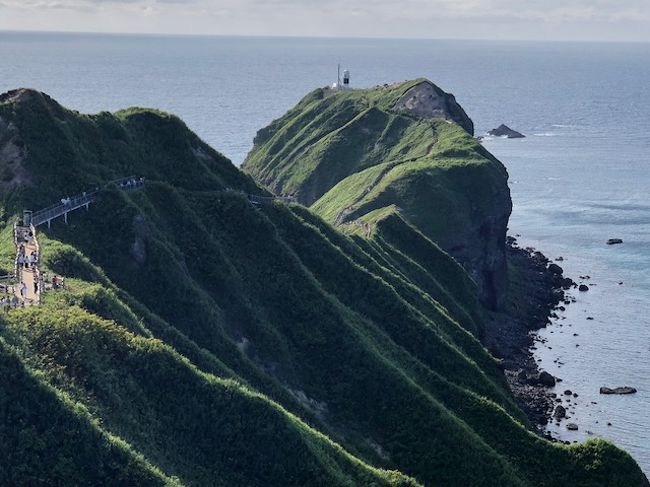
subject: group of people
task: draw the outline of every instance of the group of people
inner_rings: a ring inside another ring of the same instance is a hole
[[[7,285],[7,291],[11,291],[13,294],[0,297],[0,307],[9,309],[12,308],[24,307],[27,301],[27,286],[24,282],[20,282],[17,286],[18,289],[18,293],[14,292],[16,289],[13,285],[11,288]],[[18,294],[19,292],[20,298],[19,298]]]
[[[0,296],[0,309],[9,309],[21,307],[25,307],[28,301],[28,287],[26,283],[22,281],[16,285],[3,285],[4,291],[10,294]],[[54,274],[50,280],[45,272],[40,279],[34,279],[33,285],[34,287],[34,296],[40,291],[44,291],[47,285],[45,283],[51,284],[51,289],[65,289],[66,286],[65,279]]]
[[[120,188],[127,189],[136,188],[144,185],[145,184],[145,180],[144,176],[139,178],[131,178],[127,180],[120,183]]]
[[[12,294],[14,295],[9,295],[0,297],[0,309],[7,309],[16,308],[21,304],[16,294]]]
[[[38,262],[38,255],[36,251],[32,251],[29,255],[26,254],[26,250],[24,244],[21,244],[19,249],[18,258],[18,263],[19,267],[26,269],[30,269],[30,268],[34,269]]]

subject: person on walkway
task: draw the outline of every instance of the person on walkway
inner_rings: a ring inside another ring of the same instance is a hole
[[[33,284],[34,290],[34,294],[36,295],[38,294],[39,284],[37,280],[34,280]]]
[[[36,262],[36,259],[35,252],[31,252],[31,253],[28,258],[29,265],[31,265],[33,269]]]
[[[53,275],[52,280],[52,288],[54,289],[58,289],[58,279],[56,275]]]
[[[13,308],[17,308],[19,303],[19,301],[18,297],[14,294],[12,298],[11,303],[13,307]]]
[[[25,263],[25,257],[23,253],[19,253],[18,258],[18,263],[19,267],[22,267]]]
[[[23,305],[26,301],[27,297],[27,285],[23,282],[21,282],[20,291],[23,302]]]

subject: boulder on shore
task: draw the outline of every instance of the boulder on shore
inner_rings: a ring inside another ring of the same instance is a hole
[[[613,238],[608,240],[607,240],[606,244],[609,245],[613,245],[622,244],[623,242],[623,240],[619,238]]]
[[[600,389],[600,394],[611,395],[615,394],[622,395],[633,394],[637,392],[637,389],[629,386],[625,386],[623,387],[618,387],[614,388],[602,387]]]
[[[543,372],[540,372],[537,378],[537,382],[542,385],[547,387],[551,387],[555,386],[556,382],[555,377],[553,376],[549,373],[545,371],[541,371]]]
[[[504,124],[502,124],[496,128],[489,131],[488,135],[497,137],[516,138],[525,138],[525,135],[512,129]]]
[[[566,410],[562,405],[557,405],[553,414],[554,418],[559,419],[565,418],[566,416]]]

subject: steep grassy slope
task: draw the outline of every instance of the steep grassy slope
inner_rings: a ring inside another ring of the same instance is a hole
[[[511,205],[505,168],[472,137],[473,123],[453,98],[425,79],[367,90],[335,92],[322,88],[309,94],[293,109],[257,134],[254,147],[241,168],[275,193],[291,193],[332,224],[340,225],[352,222],[371,212],[396,205],[410,223],[462,263],[479,286],[483,302],[496,309],[503,299],[507,285],[504,242]]]
[[[23,206],[37,204],[42,195],[72,193],[124,174],[142,174],[149,180],[143,191],[126,193],[108,186],[88,212],[72,213],[67,226],[60,222],[39,230],[43,270],[66,276],[67,290],[47,293],[40,308],[11,311],[0,320],[0,359],[19,372],[18,380],[0,382],[0,407],[9,403],[23,419],[0,426],[14,438],[32,437],[42,453],[58,450],[67,474],[95,484],[107,483],[107,464],[128,482],[191,485],[469,485],[524,486],[571,485],[642,485],[642,475],[631,457],[602,441],[568,447],[550,444],[527,431],[525,417],[511,399],[498,364],[479,343],[483,314],[474,284],[460,266],[392,208],[368,213],[345,236],[302,205],[253,207],[243,193],[261,190],[171,116],[140,110],[86,117],[68,111],[35,92],[3,98],[0,115],[11,134],[0,137],[22,148],[21,159],[11,163],[13,177],[6,180],[3,202],[7,218],[0,233],[0,267],[11,268],[11,221]],[[0,456],[0,483],[8,483],[17,470],[42,478],[31,449],[22,447],[14,456]],[[86,438],[90,459],[69,449],[77,437]],[[51,409],[70,419],[50,422],[42,411]],[[41,145],[52,143],[64,157],[49,157]],[[82,465],[96,459],[88,473]]]

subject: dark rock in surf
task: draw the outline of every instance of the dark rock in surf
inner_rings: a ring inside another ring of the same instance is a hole
[[[625,395],[637,393],[637,389],[632,387],[625,386],[623,387],[618,387],[614,388],[602,387],[600,389],[600,394],[609,395],[615,395],[613,394],[621,395]]]
[[[555,377],[553,376],[549,373],[545,371],[541,371],[543,372],[540,372],[537,378],[537,382],[541,385],[548,387],[552,387],[555,386],[556,382]]]
[[[607,240],[606,244],[609,245],[613,245],[622,244],[623,242],[623,240],[618,238],[613,238],[608,240]]]
[[[512,129],[504,124],[502,124],[496,128],[489,131],[487,135],[498,137],[505,137],[510,139],[515,138],[525,138],[525,135]]]

